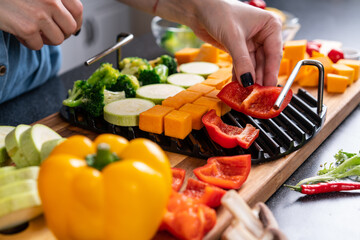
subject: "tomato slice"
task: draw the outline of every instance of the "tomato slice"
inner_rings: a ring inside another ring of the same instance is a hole
[[[198,202],[206,205],[213,208],[217,207],[221,205],[221,199],[226,192],[226,191],[220,188],[206,183],[189,177],[186,188],[183,194],[189,197],[191,197],[196,201]]]
[[[213,157],[208,159],[207,164],[201,167],[194,169],[193,171],[197,178],[207,183],[226,189],[239,189],[246,180],[250,172],[251,166],[251,154],[242,155],[219,157]]]
[[[289,103],[292,97],[292,90],[290,89],[287,94],[282,104],[278,110],[274,110],[273,106],[279,95],[282,89],[281,87],[263,86],[256,84],[252,85],[248,87],[243,87],[237,82],[231,82],[222,89],[217,96],[220,99],[233,109],[237,111],[256,118],[265,119],[273,118],[279,115]]]
[[[213,109],[203,116],[202,121],[207,130],[210,137],[213,141],[217,143],[221,146],[225,148],[232,148],[238,146],[238,145],[245,149],[248,149],[258,136],[260,131],[254,127],[250,124],[247,124],[245,128],[241,128],[234,126],[229,125],[224,123],[218,115],[217,117],[215,110]]]

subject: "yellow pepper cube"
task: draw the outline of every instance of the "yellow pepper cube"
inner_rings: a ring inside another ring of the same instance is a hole
[[[199,53],[200,49],[198,48],[184,48],[176,52],[175,53],[174,55],[176,59],[178,64],[180,65],[184,63],[186,63],[193,62],[195,58]]]
[[[202,116],[207,112],[209,108],[206,106],[199,105],[188,103],[187,103],[179,109],[179,111],[186,112],[190,114],[192,119],[192,128],[196,130],[200,130],[203,126],[202,120]]]
[[[173,110],[164,117],[164,132],[166,136],[174,137],[175,138],[183,139],[191,132],[192,128],[192,119],[190,114],[186,112],[175,110]]]
[[[212,98],[202,96],[204,97],[201,97],[192,103],[199,105],[206,106],[210,109],[215,109],[217,115],[220,116],[221,116],[222,112],[222,108],[224,103],[219,99]]]
[[[337,62],[339,64],[343,64],[350,67],[354,69],[354,81],[357,81],[360,77],[360,60],[344,59],[342,59]]]
[[[208,76],[208,78],[215,79],[224,79],[224,80],[229,78],[232,77],[232,68],[223,68],[221,69],[220,69],[213,73]]]
[[[197,99],[202,96],[202,94],[198,92],[189,91],[185,90],[186,91],[182,91],[175,95],[175,97],[177,97],[183,99],[185,103],[191,103]]]
[[[278,76],[289,76],[290,74],[290,60],[285,58],[282,58],[280,65],[279,72]]]
[[[208,43],[205,43],[201,45],[200,50],[198,54],[195,58],[194,61],[202,61],[214,63],[218,62],[219,58],[219,49],[215,47]]]
[[[157,105],[155,105],[155,106],[141,113],[140,112],[139,121],[139,128],[144,131],[154,133],[160,134],[163,133],[164,129],[164,116],[174,109],[175,108],[165,106]]]
[[[342,93],[346,90],[348,82],[348,77],[344,76],[336,75],[338,74],[333,74],[329,73],[327,77],[327,91],[333,93]]]
[[[286,41],[284,45],[283,58],[289,59],[289,65],[290,73],[291,73],[298,61],[303,60],[305,57],[306,50],[307,40],[294,40],[292,41]],[[299,72],[298,76],[302,75],[301,74],[301,72]]]
[[[226,79],[207,78],[204,82],[203,80],[202,84],[203,84],[211,86],[217,89],[222,89],[225,84],[229,81],[230,77]]]
[[[175,109],[179,109],[180,107],[186,103],[186,101],[182,98],[175,96],[171,96],[173,97],[169,97],[162,101],[162,105],[165,106],[171,107]]]
[[[348,85],[351,85],[353,83],[354,75],[354,69],[350,67],[343,64],[333,64],[333,73],[336,74],[343,76],[348,77]]]
[[[217,95],[220,91],[219,89],[215,89],[210,92],[204,95],[205,97],[216,98],[217,99],[218,98]]]
[[[201,83],[197,83],[199,84],[196,84],[192,86],[187,89],[188,91],[192,91],[202,93],[200,94],[204,95],[215,89],[215,87],[209,86]]]

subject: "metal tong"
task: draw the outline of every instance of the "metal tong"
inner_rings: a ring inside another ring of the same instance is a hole
[[[118,36],[118,42],[114,45],[110,47],[102,52],[87,60],[84,64],[87,66],[97,61],[105,56],[118,49],[120,49],[120,47],[128,43],[133,40],[134,37],[133,34],[129,33],[120,33]]]
[[[305,59],[298,62],[291,73],[286,83],[278,97],[273,106],[274,109],[279,109],[282,103],[297,75],[302,65],[310,65],[315,66],[318,68],[319,72],[318,87],[317,108],[317,113],[321,115],[323,105],[323,101],[324,81],[324,68],[321,62],[314,60]]]

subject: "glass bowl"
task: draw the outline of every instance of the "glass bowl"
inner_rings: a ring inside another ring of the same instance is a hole
[[[203,42],[198,38],[196,36],[190,28],[186,26],[166,20],[157,16],[152,19],[151,26],[152,32],[156,40],[157,45],[164,49],[171,54],[173,54],[177,51],[186,47],[199,48]]]

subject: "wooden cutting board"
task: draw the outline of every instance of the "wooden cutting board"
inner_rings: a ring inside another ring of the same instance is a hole
[[[355,108],[360,102],[360,80],[353,84],[342,94],[330,94],[324,91],[324,103],[327,107],[327,113],[326,120],[321,130],[311,141],[295,152],[287,156],[277,160],[257,165],[253,165],[249,177],[239,191],[240,196],[252,207],[256,203],[260,201],[265,202],[290,176],[316,149]],[[75,134],[80,134],[85,135],[93,139],[98,134],[71,125],[62,119],[58,112],[37,122],[35,122],[49,126],[65,138]],[[24,231],[20,233],[11,235],[4,235],[0,234],[0,239],[30,239],[36,236],[36,239],[55,239],[46,227],[42,216],[30,222],[30,226]],[[192,172],[193,169],[204,164],[205,160],[174,153],[167,152],[172,166],[185,169],[187,174],[185,178],[195,177]],[[216,226],[208,234],[205,239],[219,239],[221,233],[229,224],[232,216],[224,209],[220,207],[218,211],[218,220]],[[305,89],[316,98],[318,93],[316,88]],[[295,94],[299,87],[295,85],[292,88]],[[164,238],[160,236],[156,238]]]

